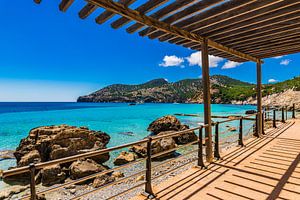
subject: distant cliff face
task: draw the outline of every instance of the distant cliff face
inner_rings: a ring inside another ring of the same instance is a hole
[[[137,85],[113,84],[88,95],[79,97],[77,102],[143,102],[148,103],[152,102],[173,103],[202,103],[203,96],[201,79],[186,79],[172,83],[167,82],[165,79],[156,79],[145,83]],[[234,79],[226,76],[219,75],[215,75],[211,77],[211,94],[213,103],[223,103],[246,104],[252,103],[256,96],[256,85]],[[280,83],[263,85],[263,96],[267,96],[273,94],[281,93],[289,89],[296,90],[300,90],[300,77],[295,77],[294,79],[288,80]]]

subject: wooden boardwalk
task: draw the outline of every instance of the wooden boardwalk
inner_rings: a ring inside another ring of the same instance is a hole
[[[157,199],[165,200],[210,199],[220,200],[225,199],[241,199],[254,200],[265,199],[269,200],[274,199],[289,199],[300,200],[300,120],[298,119],[286,123],[277,128],[268,132],[264,138],[248,140],[245,148],[234,148],[222,153],[223,159],[208,166],[207,170],[201,170],[195,167],[162,183],[153,189],[157,195]],[[133,198],[137,200],[142,200],[147,199],[141,195]]]

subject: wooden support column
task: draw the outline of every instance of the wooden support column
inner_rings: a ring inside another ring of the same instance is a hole
[[[212,162],[213,160],[212,138],[211,115],[211,105],[210,100],[211,102],[210,89],[210,84],[209,67],[208,46],[208,40],[204,37],[201,47],[202,45],[202,52],[201,50],[202,56],[202,79],[203,91],[204,111],[204,123],[208,125],[205,129],[206,152],[206,158],[207,162]]]
[[[262,75],[261,62],[257,62],[257,94],[257,112],[259,113],[257,117],[258,117],[257,130],[257,136],[260,137],[261,137],[262,133],[262,119],[263,121],[262,114]]]

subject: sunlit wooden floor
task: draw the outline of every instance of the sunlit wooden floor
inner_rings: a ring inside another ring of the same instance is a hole
[[[177,200],[193,199],[197,200],[202,199],[246,199],[250,200],[267,199],[289,199],[300,200],[300,167],[299,163],[300,159],[300,119],[287,122],[276,129],[270,130],[264,138],[249,140],[244,148],[239,147],[231,149],[222,153],[223,159],[208,166],[208,169],[202,170],[195,167],[160,184],[154,187],[157,198],[163,200],[168,199]],[[147,199],[141,195],[134,198],[138,200]]]

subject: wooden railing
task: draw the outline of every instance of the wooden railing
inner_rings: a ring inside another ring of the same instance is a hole
[[[30,173],[30,187],[31,191],[30,195],[22,197],[22,199],[26,199],[37,200],[38,195],[52,192],[70,185],[72,185],[96,178],[98,176],[110,173],[114,171],[123,169],[142,162],[145,162],[145,169],[134,173],[129,177],[122,178],[98,188],[91,190],[72,199],[78,199],[108,187],[125,181],[133,177],[143,174],[145,174],[145,181],[111,197],[112,198],[121,195],[144,185],[144,191],[150,195],[155,196],[152,187],[152,180],[159,178],[177,169],[177,168],[171,170],[152,178],[153,170],[161,166],[169,163],[175,160],[197,152],[197,156],[193,159],[183,165],[189,164],[192,162],[197,161],[197,165],[201,168],[205,168],[204,154],[203,147],[204,149],[203,143],[207,138],[203,137],[203,129],[207,127],[207,125],[203,125],[197,127],[164,135],[147,137],[147,138],[139,141],[118,146],[72,156],[46,162],[38,163],[37,164],[33,163],[27,166],[3,171],[3,178],[25,173]],[[35,176],[37,171],[49,166],[56,164],[60,164],[72,162],[84,158],[89,158],[119,150],[133,146],[134,145],[146,145],[147,152],[145,157],[136,160],[127,164],[97,173],[75,180],[52,187],[42,191],[37,191],[36,189]],[[263,115],[263,121],[268,120],[273,120],[273,127],[276,128],[276,122],[279,121],[284,122],[287,118],[286,110],[283,106],[282,108],[274,108],[261,113],[255,113],[250,115],[240,116],[214,116],[214,118],[229,118],[225,120],[212,123],[213,128],[214,126],[214,156],[217,160],[221,158],[220,149],[220,125],[234,121],[238,121],[238,139],[237,144],[244,148],[244,138],[245,134],[243,130],[243,122],[248,121],[253,121],[253,135],[258,137],[257,132],[258,115]],[[179,136],[193,131],[198,131],[198,140],[161,152],[152,155],[152,148],[151,144],[156,141],[165,138]],[[162,162],[152,167],[152,159],[153,159],[185,147],[197,144],[197,148],[190,151],[182,155]],[[293,106],[292,117],[295,118],[295,106]],[[281,119],[278,118],[279,109],[281,112]]]

